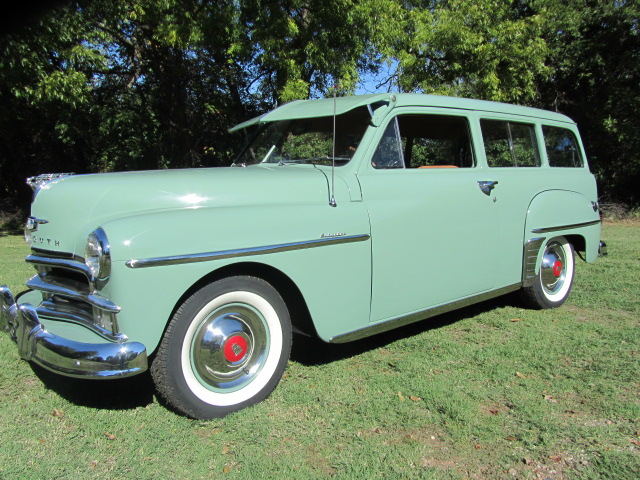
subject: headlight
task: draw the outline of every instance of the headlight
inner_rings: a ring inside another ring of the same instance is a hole
[[[105,281],[109,278],[111,266],[110,251],[110,246],[106,234],[102,228],[98,228],[89,234],[85,248],[85,262],[94,280],[98,280]]]

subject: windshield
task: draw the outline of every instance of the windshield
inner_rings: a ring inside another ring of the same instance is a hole
[[[336,117],[335,159],[333,144],[333,117],[323,117],[287,120],[267,123],[259,128],[258,132],[245,148],[236,160],[233,165],[244,166],[261,163],[277,164],[298,163],[314,163],[331,165],[334,159],[337,167],[343,165],[350,161],[360,143],[368,124],[370,117],[366,108],[360,108]]]

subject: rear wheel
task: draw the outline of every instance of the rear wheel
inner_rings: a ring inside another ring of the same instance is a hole
[[[291,350],[291,325],[288,311],[284,302],[276,290],[268,283],[255,277],[239,276],[220,280],[203,287],[184,302],[171,320],[152,365],[151,372],[159,392],[169,404],[188,416],[203,419],[220,417],[262,401],[272,392],[283,374]]]
[[[543,250],[541,263],[539,271],[533,284],[522,289],[522,298],[528,306],[540,309],[552,308],[560,306],[567,300],[572,287],[575,269],[574,251],[572,245],[563,237],[557,237],[548,241]]]

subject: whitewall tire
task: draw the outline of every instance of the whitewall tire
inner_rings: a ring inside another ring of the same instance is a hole
[[[286,305],[276,290],[268,283],[256,277],[238,276],[216,281],[200,289],[182,304],[170,322],[151,368],[151,372],[159,392],[168,403],[186,415],[202,419],[220,417],[262,401],[272,392],[283,374],[291,349],[291,323]]]
[[[522,289],[522,298],[528,306],[539,309],[554,308],[564,304],[570,293],[573,283],[575,272],[575,266],[574,249],[565,237],[557,237],[547,241],[543,250],[539,270],[533,284]]]

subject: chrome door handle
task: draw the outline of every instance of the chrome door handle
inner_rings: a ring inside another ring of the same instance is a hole
[[[498,181],[478,181],[477,183],[482,192],[489,196],[494,187],[498,184]]]

